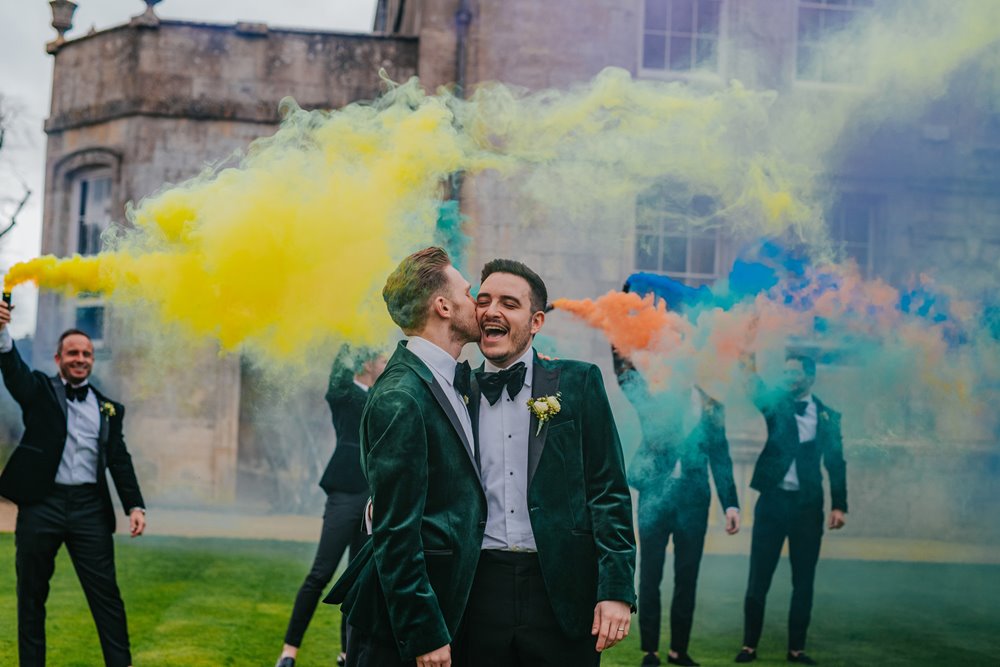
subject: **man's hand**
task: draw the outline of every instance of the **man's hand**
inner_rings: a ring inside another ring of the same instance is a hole
[[[843,527],[846,523],[845,514],[842,510],[834,509],[830,512],[828,527],[832,530],[837,530]]]
[[[137,508],[132,510],[129,516],[130,530],[130,534],[132,538],[142,535],[146,526],[146,520],[144,512],[140,509]]]
[[[4,301],[0,300],[0,330],[3,330],[11,321],[11,313],[12,307],[7,305]]]
[[[739,511],[735,508],[728,508],[725,515],[726,521],[725,531],[730,535],[734,535],[738,533],[740,528],[740,516]]]
[[[612,600],[602,600],[595,606],[594,617],[591,634],[597,636],[596,650],[600,652],[613,646],[629,635],[631,616],[630,606],[624,602]]]
[[[451,667],[452,663],[451,656],[450,645],[446,645],[416,658],[416,665],[419,667]]]

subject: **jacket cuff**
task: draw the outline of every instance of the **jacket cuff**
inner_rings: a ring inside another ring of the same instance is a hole
[[[451,638],[443,622],[438,628],[429,628],[417,633],[409,639],[397,640],[397,648],[403,661],[411,660],[451,643]]]

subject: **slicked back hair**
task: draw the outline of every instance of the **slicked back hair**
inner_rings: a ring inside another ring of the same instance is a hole
[[[441,247],[429,247],[412,254],[405,258],[388,277],[382,292],[390,317],[406,333],[412,333],[420,330],[426,325],[431,299],[440,294],[447,284],[447,275],[444,271],[452,264],[448,255]]]
[[[816,378],[816,365],[815,361],[812,357],[799,353],[790,353],[786,355],[786,361],[797,361],[801,363],[805,374],[811,378]]]
[[[77,328],[72,328],[63,332],[58,339],[57,349],[56,354],[61,356],[64,340],[68,337],[74,335],[80,335],[86,337],[91,343],[93,346],[93,342],[89,334]]]
[[[545,313],[547,304],[547,290],[544,282],[539,275],[522,262],[508,259],[494,259],[484,265],[481,276],[481,283],[485,281],[490,274],[497,273],[506,273],[518,276],[526,280],[529,286],[532,313],[541,311]]]

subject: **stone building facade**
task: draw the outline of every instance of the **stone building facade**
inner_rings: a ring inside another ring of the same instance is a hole
[[[305,108],[337,108],[355,100],[374,98],[380,92],[379,68],[402,80],[416,73],[417,40],[411,37],[358,35],[271,29],[262,24],[215,25],[156,20],[154,16],[66,42],[55,50],[51,113],[44,127],[48,136],[42,251],[60,256],[97,253],[103,232],[113,221],[123,221],[125,204],[156,192],[168,184],[183,181],[277,129],[279,100],[290,94]],[[75,325],[94,334],[99,356],[97,373],[109,394],[129,397],[128,433],[139,471],[151,495],[176,502],[231,502],[236,499],[241,429],[246,442],[254,416],[241,411],[241,404],[252,400],[253,388],[244,386],[239,358],[221,358],[214,349],[185,351],[186,367],[157,368],[165,360],[148,357],[150,350],[133,338],[98,297],[65,298],[50,291],[40,296],[34,366],[49,369],[58,332]],[[317,428],[330,432],[321,388],[316,402]],[[150,385],[158,375],[160,386],[154,391]]]
[[[373,33],[361,35],[279,30],[256,24],[229,26],[144,20],[70,41],[56,51],[48,149],[43,251],[60,255],[93,250],[86,229],[116,217],[126,203],[186,177],[276,127],[278,99],[292,94],[303,107],[335,107],[377,95],[379,66],[398,81],[416,73],[427,89],[496,80],[530,89],[562,87],[589,80],[608,65],[623,68],[636,77],[678,81],[711,88],[736,78],[749,87],[780,91],[815,90],[817,95],[845,94],[817,68],[806,68],[812,39],[870,8],[872,0],[580,0],[573,2],[454,0],[378,0]],[[842,253],[857,260],[864,273],[897,283],[944,254],[973,273],[984,288],[996,286],[1000,264],[1000,115],[971,120],[944,99],[910,124],[902,141],[897,128],[887,128],[847,154],[828,176],[838,193],[829,216],[832,237]],[[642,253],[640,228],[609,243],[558,244],[562,229],[553,224],[542,242],[527,243],[530,230],[514,218],[502,184],[485,176],[466,180],[460,197],[472,231],[466,266],[473,270],[492,257],[513,255],[543,269],[551,294],[575,298],[595,296],[620,287],[624,277],[637,270],[661,271],[698,285],[726,274],[742,241],[720,231],[706,235],[677,230],[656,241],[679,244],[676,264],[666,266]],[[245,411],[256,399],[242,389],[240,363],[205,350],[178,395],[188,397],[165,410],[161,398],[140,399],[129,415],[139,460],[164,489],[184,489],[200,498],[226,503],[237,496],[237,465],[255,466],[263,455]],[[930,448],[918,456],[903,442],[901,455],[858,451],[883,463],[852,470],[855,490],[891,477],[894,484],[915,483],[927,469],[952,470],[910,507],[863,515],[851,524],[861,533],[884,534],[890,526],[917,525],[923,511],[949,518],[971,504],[991,502],[969,467],[998,467],[994,433],[959,433],[967,465]],[[56,332],[74,320],[93,327],[103,313],[100,301],[69,300],[45,293],[41,302],[36,350],[44,359]],[[574,352],[611,370],[605,340],[557,313],[545,327],[549,337],[575,340]],[[744,414],[732,436],[743,494],[764,427],[752,414]],[[113,318],[103,323],[109,337],[111,380],[127,390],[136,355],[113,344]],[[833,405],[857,405],[848,370],[822,369],[832,380],[823,386]],[[616,390],[611,389],[625,432],[636,433],[633,415]],[[317,400],[317,434],[320,442],[328,437],[324,407]],[[863,422],[847,420],[848,436],[860,442]],[[103,209],[96,219],[91,215],[90,197]],[[909,460],[903,468],[884,462]]]

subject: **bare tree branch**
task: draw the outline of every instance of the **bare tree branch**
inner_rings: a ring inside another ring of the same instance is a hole
[[[16,224],[16,219],[19,213],[20,213],[30,197],[31,193],[31,190],[25,186],[25,192],[17,207],[9,220],[9,224],[2,230],[0,230],[0,239],[13,229]]]

